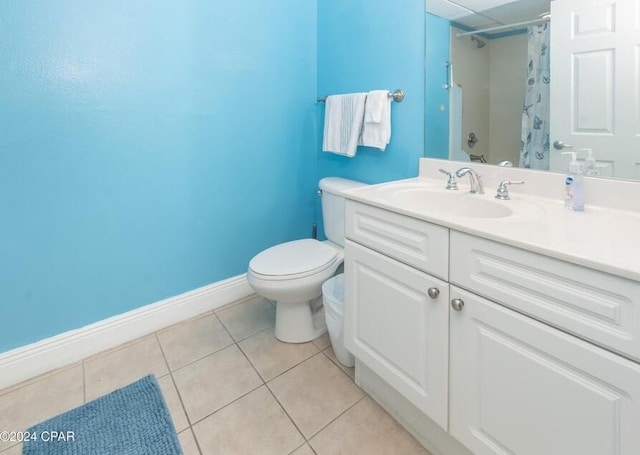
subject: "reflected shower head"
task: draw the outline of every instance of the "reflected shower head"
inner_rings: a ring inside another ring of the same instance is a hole
[[[476,45],[478,49],[484,47],[486,44],[486,42],[485,42],[474,35],[471,36],[471,41],[476,43]]]

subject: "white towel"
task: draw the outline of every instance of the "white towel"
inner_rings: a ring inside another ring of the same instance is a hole
[[[351,157],[355,155],[357,148],[358,141],[362,128],[364,116],[366,93],[356,93],[344,95],[332,95],[327,97],[325,104],[325,117],[323,143],[323,151]]]
[[[365,105],[365,109],[364,122],[361,135],[358,142],[359,145],[374,147],[384,151],[390,141],[391,135],[391,99],[387,90],[375,90],[368,93]]]

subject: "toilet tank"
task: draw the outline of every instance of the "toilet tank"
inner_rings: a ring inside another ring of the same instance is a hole
[[[322,192],[322,212],[325,234],[327,239],[339,245],[344,246],[345,241],[344,230],[345,221],[344,217],[345,211],[345,199],[342,195],[343,191],[359,187],[366,186],[366,184],[361,182],[335,177],[327,177],[320,180],[319,187]]]

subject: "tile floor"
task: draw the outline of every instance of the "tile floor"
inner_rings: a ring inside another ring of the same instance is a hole
[[[224,307],[89,358],[84,361],[0,391],[0,430],[23,430],[38,422],[73,408],[151,373],[157,377],[171,413],[185,455],[200,454],[298,454],[428,454],[415,440],[353,382],[354,371],[338,363],[326,335],[306,344],[288,344],[277,341],[273,334],[275,306],[270,302],[257,296]],[[19,455],[21,446],[0,442],[0,455]]]

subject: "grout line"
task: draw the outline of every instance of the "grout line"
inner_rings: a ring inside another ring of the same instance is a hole
[[[297,447],[292,451],[288,454],[290,455],[294,453],[302,448],[306,446],[308,446],[312,452],[312,453],[317,455],[317,453],[305,439],[305,442],[301,444],[301,445]]]
[[[334,422],[339,419],[345,414],[349,411],[356,406],[366,398],[368,397],[368,394],[367,394],[363,392],[365,394],[355,402],[341,413],[330,421],[316,432],[308,438],[310,439],[306,442],[308,442],[312,439],[319,434]]]
[[[4,449],[0,450],[0,455],[7,453],[11,450],[12,450],[20,444],[24,444],[23,443],[17,442],[16,443],[12,445],[7,447]],[[22,450],[20,451],[21,455],[23,453]]]
[[[191,365],[204,359],[220,352],[232,346],[235,343],[230,343],[230,344],[223,346],[216,350],[203,355],[200,357],[195,358],[189,362],[183,365],[177,367],[172,370],[168,363],[168,359],[167,361],[165,356],[165,358],[169,372],[176,372]]]
[[[158,332],[154,332],[153,335],[161,353],[166,367],[169,375],[171,373],[171,369],[165,352],[160,341],[158,334]],[[162,377],[166,376],[167,375],[163,375]]]
[[[186,409],[182,396],[173,376],[173,375],[169,374],[170,378],[178,396],[181,406],[187,420],[188,426],[188,428],[191,428],[192,424],[190,417]]]
[[[175,369],[171,370],[169,366],[168,367],[170,373],[174,373],[179,371],[196,363],[205,359],[221,352],[231,347],[238,343],[233,342],[220,348],[214,351],[208,353],[185,364],[175,368]]]
[[[253,364],[247,355],[240,346],[238,342],[235,343],[238,349],[242,354],[245,358],[254,371],[258,376],[264,385],[266,385],[266,381],[265,380],[257,369]]]
[[[285,374],[300,365],[318,354],[322,352],[317,346],[313,346],[318,350],[312,353],[308,356],[302,359],[293,365],[287,368],[273,377],[268,379],[264,378],[253,364],[251,360],[238,343],[238,346],[245,356],[249,362],[254,368],[258,374],[264,382],[266,384]],[[265,330],[271,330],[267,329]]]
[[[122,350],[128,348],[149,338],[154,335],[150,333],[134,339],[121,344],[102,351],[87,357],[83,359],[83,362],[88,361],[94,361],[99,358],[104,356],[113,354]]]
[[[274,329],[275,325],[275,320],[269,326],[265,328],[241,337],[235,337],[227,327],[222,319],[217,312],[215,312],[216,316],[220,322],[227,331],[233,340],[237,343],[241,342],[257,334],[269,329]],[[238,306],[241,304],[247,303],[252,299],[248,299],[245,301],[232,304],[232,306]],[[264,298],[266,302],[270,302]],[[275,308],[274,310],[274,318],[275,316]]]
[[[308,357],[302,360],[293,366],[292,366],[265,382],[267,384],[282,376],[297,367],[316,356],[322,353],[322,351],[319,351],[314,353]]]
[[[322,347],[315,342],[321,337],[325,335],[321,335],[321,336],[311,341],[320,351],[322,351],[326,349],[331,346],[331,343],[327,346]]]
[[[239,343],[244,341],[254,336],[267,330],[274,330],[275,328],[275,320],[267,327],[262,328],[256,331],[238,338],[232,335],[232,337],[236,343]]]
[[[166,354],[158,335],[158,332],[154,332],[155,336],[169,372],[168,374],[175,389],[177,395],[180,402],[181,407],[186,419],[188,424],[187,428],[182,430],[182,432],[186,431],[190,431],[193,438],[196,444],[196,447],[200,454],[202,455],[202,450],[193,430],[192,425],[191,419],[186,409],[183,398],[178,387],[170,367],[168,361]]]
[[[166,332],[171,331],[171,330],[182,326],[191,324],[205,318],[210,317],[214,314],[212,309],[204,312],[190,318],[186,320],[176,322],[173,324],[162,328],[152,333],[158,334]]]
[[[285,413],[289,418],[312,449],[313,452],[316,453],[315,451],[309,442],[312,438],[318,434],[334,421],[341,417],[345,413],[355,406],[363,399],[368,396],[363,390],[363,396],[337,416],[322,427],[316,432],[311,435],[307,438],[297,425],[294,420],[289,414],[282,403],[278,399],[273,390],[269,387],[269,383],[273,381],[275,378],[266,383],[268,391],[269,390]],[[303,361],[297,364],[294,368],[311,359],[319,355],[324,355],[322,350]],[[346,376],[346,372],[345,372],[339,368],[343,372]],[[281,376],[283,373],[277,377]],[[350,381],[352,379],[349,377]]]
[[[178,396],[180,402],[184,413],[188,423],[188,428],[191,428],[191,421],[189,416],[186,410],[183,399],[174,378],[171,370],[168,364],[164,350],[159,340],[156,332],[155,334],[162,353],[169,372],[168,376],[169,376]]]
[[[292,450],[289,454],[290,455],[294,453],[298,450],[302,448],[304,446],[308,444],[305,440],[301,445]]]
[[[26,379],[15,384],[10,385],[0,390],[0,397],[7,395],[16,391],[32,385],[46,379],[57,375],[64,372],[64,371],[72,369],[78,366],[84,359],[79,361],[72,364],[61,367]]]
[[[196,447],[200,455],[203,455],[203,451],[197,438],[194,431],[192,426],[188,426],[188,431],[190,431],[193,438],[196,444]]]
[[[220,408],[209,414],[204,417],[196,422],[192,422],[185,409],[185,414],[187,414],[187,418],[191,425],[192,426],[201,422],[206,419],[210,417],[219,411],[229,406],[244,397],[261,387],[266,385],[265,381],[248,358],[244,352],[240,347],[237,341],[234,340],[234,343],[223,349],[226,349],[234,345],[237,346],[236,347],[245,358],[251,367],[254,371],[261,382],[261,384],[238,397],[233,400]],[[180,394],[177,385],[176,386],[180,397]],[[220,321],[225,328],[224,324]],[[195,439],[195,432],[194,437]],[[173,380],[173,374],[172,377]]]
[[[273,397],[276,402],[280,407],[284,413],[289,419],[299,433],[303,438],[306,444],[308,441],[306,437],[297,424],[287,411],[284,406],[278,399],[274,392],[270,388],[268,384],[264,384],[269,392]]]
[[[217,409],[209,414],[194,422],[192,426],[200,423],[222,410],[226,408],[255,391],[261,387],[265,386],[267,385],[263,383],[255,387],[239,396],[232,401]]]
[[[199,444],[192,429],[191,420],[189,415],[186,409],[182,396],[173,376],[172,372],[167,359],[166,354],[159,339],[158,332],[154,332],[159,346],[166,364],[169,372],[169,376],[174,387],[180,403],[183,412],[187,421],[188,425],[186,430],[190,431],[195,442],[197,448],[201,455],[202,453]]]
[[[274,325],[271,326],[257,331],[257,332],[248,335],[241,338],[236,338],[230,331],[224,323],[224,321],[218,316],[219,315],[214,313],[221,325],[225,330],[230,337],[233,342],[237,344],[254,336],[267,330],[275,328],[274,327]]]
[[[234,301],[224,305],[211,311],[217,314],[217,313],[233,307],[256,299],[261,298],[268,301],[269,300],[265,299],[257,294],[254,293],[246,297]]]
[[[222,320],[214,310],[212,313],[213,315],[221,326],[229,336],[231,340],[235,341],[234,337],[232,335]]]
[[[338,363],[340,361],[336,358],[335,360],[324,351],[326,351],[330,348],[332,347],[330,345],[329,347],[321,351],[330,361],[334,364],[355,384],[355,378],[350,376],[349,373],[343,368],[348,368],[343,365]],[[334,354],[335,356],[335,352],[334,350]]]

